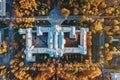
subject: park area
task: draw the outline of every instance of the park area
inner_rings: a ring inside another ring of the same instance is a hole
[[[0,0],[0,80],[119,80],[120,66],[120,0]]]

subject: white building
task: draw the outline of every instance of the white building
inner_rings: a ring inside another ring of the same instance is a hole
[[[120,80],[120,73],[111,73],[111,80]]]
[[[0,0],[0,16],[5,16],[6,15],[5,11],[6,13],[6,0]]]
[[[88,28],[81,28],[80,30],[76,30],[75,27],[76,26],[66,27],[62,27],[58,25],[54,25],[51,27],[44,27],[38,26],[36,30],[32,30],[31,28],[25,29],[20,29],[22,30],[22,34],[26,34],[26,50],[25,48],[26,60],[27,62],[32,61],[34,62],[35,60],[35,56],[32,55],[34,54],[38,53],[37,54],[47,53],[52,57],[59,57],[63,55],[65,53],[79,53],[84,55],[87,54],[86,39],[87,32],[89,31]],[[32,34],[33,32],[37,33],[37,36],[44,35],[42,34],[47,32],[48,34],[48,38],[47,42],[48,46],[47,48],[38,48],[37,46],[37,48],[32,45]],[[76,32],[79,32],[81,34],[80,41],[80,45],[77,47],[64,47],[64,45],[66,42],[64,38],[64,33],[66,32],[70,33],[69,36],[71,38],[76,38]]]

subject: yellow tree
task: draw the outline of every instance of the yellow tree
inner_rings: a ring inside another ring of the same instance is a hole
[[[28,16],[34,16],[34,10],[38,9],[37,8],[37,5],[35,1],[36,0],[14,0],[13,3],[13,9],[14,7],[13,11],[15,15],[19,17]]]
[[[90,34],[92,34],[90,30],[87,35],[87,56],[89,60],[90,63],[92,63],[92,58],[91,60],[92,52],[91,53],[92,46],[91,48],[92,44],[92,40],[91,42],[92,38],[92,35]]]

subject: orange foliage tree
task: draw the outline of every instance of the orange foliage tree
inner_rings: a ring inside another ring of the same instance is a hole
[[[34,10],[38,9],[37,8],[37,5],[35,0],[14,0],[13,3],[13,11],[15,15],[19,17],[28,16],[34,16]]]

